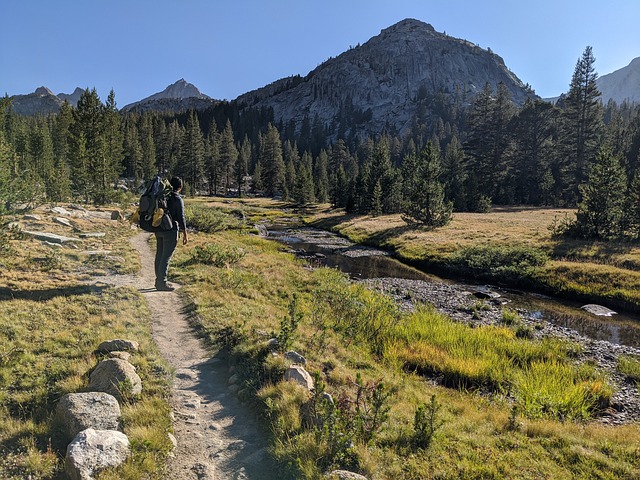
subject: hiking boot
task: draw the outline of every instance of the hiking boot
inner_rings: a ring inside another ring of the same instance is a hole
[[[156,288],[159,291],[174,291],[175,289],[175,287],[165,284],[163,285],[157,285]]]

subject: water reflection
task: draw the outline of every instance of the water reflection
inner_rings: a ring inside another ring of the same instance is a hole
[[[297,252],[303,252],[307,256],[313,257],[313,261],[323,266],[334,267],[356,279],[385,278],[389,277],[412,280],[419,280],[431,283],[436,282],[452,283],[465,286],[463,283],[446,280],[406,265],[376,249],[364,255],[358,255],[358,250],[364,248],[353,243],[330,232],[310,228],[292,229],[288,226],[276,227],[268,228],[269,236],[288,245]],[[596,316],[581,309],[581,304],[528,293],[526,292],[499,292],[509,300],[513,308],[521,308],[530,312],[529,316],[550,322],[576,331],[582,335],[597,340],[604,340],[616,344],[626,345],[640,348],[640,317],[626,314],[620,314],[609,317]],[[482,287],[465,285],[472,289]]]

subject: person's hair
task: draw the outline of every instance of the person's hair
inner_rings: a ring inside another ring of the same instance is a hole
[[[170,183],[174,191],[178,191],[179,189],[183,187],[183,182],[181,178],[176,176],[175,176],[171,178]]]

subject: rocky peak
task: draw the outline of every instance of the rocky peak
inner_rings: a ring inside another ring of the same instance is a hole
[[[613,100],[619,104],[625,101],[631,102],[640,103],[640,57],[632,60],[627,66],[606,75],[601,76],[597,80],[597,84],[601,94],[601,100],[605,105],[609,100]]]
[[[159,111],[168,110],[177,111],[185,109],[204,109],[216,102],[208,96],[200,92],[197,88],[183,78],[170,85],[161,92],[152,95],[140,101],[125,106],[122,110],[127,111],[135,110],[140,111],[150,110]]]
[[[294,122],[299,129],[305,116],[312,120],[315,116],[325,125],[336,124],[340,113],[346,107],[362,113],[361,118],[367,118],[359,129],[376,133],[390,126],[401,132],[409,129],[418,107],[417,100],[441,93],[452,95],[459,91],[468,101],[488,83],[495,89],[501,82],[507,87],[515,103],[522,104],[532,93],[513,73],[508,70],[499,56],[470,42],[437,32],[431,25],[414,19],[406,19],[386,29],[365,43],[323,63],[303,78],[278,80],[269,86],[237,97],[239,104],[245,106],[265,107],[273,109],[275,122]]]
[[[48,95],[54,96],[53,92],[49,89],[46,87],[42,86],[38,88],[37,88],[34,93],[39,96],[43,96]]]

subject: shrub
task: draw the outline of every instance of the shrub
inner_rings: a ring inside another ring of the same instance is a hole
[[[453,264],[472,271],[477,276],[494,276],[510,278],[517,278],[532,274],[534,270],[545,265],[549,258],[548,254],[539,248],[518,246],[482,246],[465,248],[452,257]]]
[[[227,267],[240,261],[245,255],[245,251],[236,247],[225,247],[212,243],[196,246],[191,253],[191,258],[186,262],[189,264],[194,264],[198,263],[208,265],[212,265],[218,267]]]
[[[241,222],[236,218],[228,214],[221,210],[203,206],[187,205],[185,209],[185,214],[188,226],[202,232],[209,233],[213,233],[234,228],[240,228]]]
[[[429,403],[423,403],[417,407],[414,418],[414,426],[413,443],[420,448],[428,448],[437,430],[443,426],[444,422],[438,418],[442,405],[436,401],[435,395],[432,395]]]
[[[630,379],[637,382],[640,382],[640,357],[629,355],[621,355],[618,360],[617,370],[621,373],[625,375]]]

